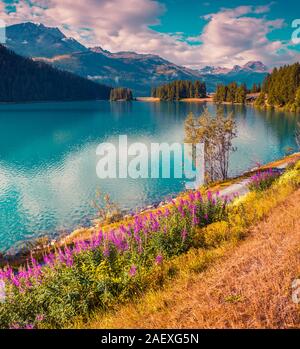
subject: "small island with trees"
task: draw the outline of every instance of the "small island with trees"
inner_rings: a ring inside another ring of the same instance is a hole
[[[176,80],[178,81],[173,81],[167,84],[152,88],[151,95],[152,98],[157,98],[164,101],[178,101],[184,99],[194,99],[203,98],[207,97],[206,84],[198,80],[194,81],[182,80]]]
[[[133,99],[133,94],[131,89],[127,88],[119,87],[120,88],[115,88],[111,90],[110,95],[110,101],[132,101]]]

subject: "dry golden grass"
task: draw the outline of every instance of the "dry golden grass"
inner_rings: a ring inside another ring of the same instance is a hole
[[[295,328],[300,326],[300,305],[293,304],[291,296],[291,282],[300,276],[300,192],[299,189],[272,211],[268,218],[252,229],[247,239],[235,246],[226,249],[218,253],[222,256],[204,272],[181,275],[169,285],[162,290],[148,293],[140,302],[134,303],[121,307],[117,313],[109,315],[105,318],[96,316],[86,327],[93,328]]]

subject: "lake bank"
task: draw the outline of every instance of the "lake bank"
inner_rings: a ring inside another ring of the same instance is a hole
[[[249,105],[253,106],[254,104],[253,102],[241,103],[235,103],[223,101],[224,102],[215,102],[212,97],[205,97],[203,98],[182,98],[178,100],[174,100],[173,102],[177,102],[194,103],[211,103],[217,105]],[[141,102],[152,102],[156,103],[163,102],[171,102],[169,101],[165,101],[155,97],[138,97],[134,100]]]
[[[113,311],[107,314],[103,314],[99,311],[94,313],[89,321],[76,323],[74,328],[95,329],[155,328],[160,329],[169,328],[204,328],[209,329],[222,328],[226,329],[239,328],[297,328],[299,324],[299,306],[291,301],[291,281],[299,275],[299,259],[300,225],[299,217],[300,207],[300,189],[285,198],[267,213],[262,221],[250,227],[247,235],[242,241],[223,247],[216,254],[211,253],[206,259],[200,253],[188,254],[178,261],[179,272],[175,279],[166,283],[164,287],[157,290],[149,290],[141,297],[118,307]]]
[[[209,102],[213,102],[213,98],[211,97],[207,97],[203,98],[183,98],[178,100],[178,102],[202,102],[200,103]],[[159,98],[153,97],[138,97],[137,96],[136,101],[145,102],[161,102],[163,101]]]
[[[41,237],[40,242],[37,239],[35,247],[26,251],[13,255],[0,257],[0,267],[2,267],[8,263],[15,267],[24,264],[29,257],[32,256],[37,260],[41,259],[45,253],[53,252],[60,248],[64,248],[66,246],[73,246],[75,242],[88,240],[100,230],[107,232],[116,229],[123,225],[127,225],[133,222],[136,216],[142,217],[147,216],[150,214],[155,214],[160,210],[167,210],[172,204],[188,197],[190,191],[186,191],[179,194],[171,200],[168,200],[154,203],[141,209],[137,209],[135,213],[130,212],[124,213],[122,219],[114,223],[104,223],[95,218],[90,226],[77,228],[69,233],[49,242],[49,243]],[[300,153],[295,153],[293,154],[261,166],[254,168],[250,171],[246,172],[240,176],[221,182],[212,184],[202,189],[203,194],[205,194],[209,191],[213,193],[219,192],[220,195],[229,196],[237,195],[244,196],[247,192],[248,180],[255,172],[271,169],[280,169],[284,170],[287,165],[300,160]]]
[[[27,267],[15,271],[8,266],[0,272],[8,290],[6,302],[2,303],[0,322],[2,328],[25,328],[29,325],[33,328],[69,328],[75,326],[89,326],[92,320],[94,328],[104,325],[103,320],[124,306],[143,301],[144,296],[150,292],[157,294],[172,282],[176,285],[183,274],[192,276],[204,272],[218,260],[228,250],[247,240],[250,230],[255,224],[265,221],[272,210],[292,195],[300,187],[300,162],[291,165],[281,174],[272,174],[273,180],[261,189],[250,188],[250,192],[242,197],[226,198],[210,192],[194,191],[178,202],[174,202],[170,208],[159,210],[145,217],[137,216],[130,225],[122,225],[119,230],[113,229],[108,232],[100,231],[89,239],[79,241],[72,246],[65,246],[45,255],[41,264],[32,257]],[[152,306],[157,304],[154,296]],[[251,184],[257,180],[253,176]]]

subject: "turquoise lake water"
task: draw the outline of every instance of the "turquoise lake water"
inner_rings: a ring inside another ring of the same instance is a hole
[[[113,201],[117,202],[121,208],[128,210],[147,205],[169,197],[184,189],[184,181],[180,179],[99,179],[96,174],[96,165],[99,160],[95,150],[100,142],[116,142],[118,135],[128,135],[129,142],[166,142],[170,143],[183,141],[184,135],[183,123],[188,113],[192,111],[199,115],[207,105],[210,111],[215,112],[215,106],[211,104],[174,102],[151,103],[143,102],[100,102],[50,103],[15,105],[0,105],[0,252],[6,252],[18,248],[25,241],[44,236],[56,237],[63,232],[69,231],[81,225],[87,225],[96,213],[92,203],[95,198],[97,189],[110,194]],[[257,162],[265,163],[284,156],[288,147],[296,148],[294,136],[296,122],[300,117],[289,113],[256,110],[251,107],[225,105],[225,113],[233,111],[238,127],[238,137],[234,142],[238,149],[232,156],[230,162],[230,175],[236,175],[254,167]]]

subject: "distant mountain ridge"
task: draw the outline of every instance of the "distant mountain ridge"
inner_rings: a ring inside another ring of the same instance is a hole
[[[201,73],[206,74],[223,75],[241,72],[265,73],[268,73],[268,69],[262,62],[258,61],[250,61],[245,64],[241,66],[240,65],[236,65],[231,68],[209,66],[207,66],[199,70],[200,72]]]
[[[250,68],[254,64],[263,66],[262,62],[250,62],[239,69],[225,70],[221,71],[217,68],[196,70],[174,64],[157,55],[149,54],[140,54],[133,52],[120,52],[112,53],[99,47],[87,48],[74,39],[68,38],[57,28],[50,28],[43,25],[27,22],[7,27],[7,41],[6,46],[18,54],[51,64],[57,68],[71,72],[83,77],[87,77],[94,81],[116,87],[122,86],[132,88],[136,96],[149,95],[151,88],[175,80],[202,80],[206,82],[208,91],[213,91],[218,83],[229,83],[228,79],[234,78],[237,82],[249,85],[254,82],[259,83],[264,79],[266,73],[258,69]]]

